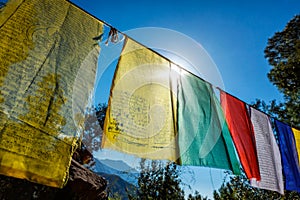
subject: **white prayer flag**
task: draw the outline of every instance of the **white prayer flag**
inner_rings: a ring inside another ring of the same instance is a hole
[[[255,181],[251,181],[251,185],[258,188],[275,191],[279,192],[280,194],[284,194],[284,190],[282,170],[281,157],[278,145],[277,145],[273,131],[271,126],[269,117],[265,114],[253,108],[250,108],[251,120],[253,125],[255,137],[257,152],[258,156],[259,168],[261,177],[261,181],[257,182]]]

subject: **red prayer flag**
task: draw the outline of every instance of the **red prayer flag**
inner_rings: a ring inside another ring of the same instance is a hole
[[[258,181],[261,179],[259,169],[257,154],[254,133],[252,124],[247,111],[246,104],[240,100],[223,91],[220,90],[220,95],[221,105],[223,109],[227,123],[234,143],[242,165],[248,179],[255,179]]]

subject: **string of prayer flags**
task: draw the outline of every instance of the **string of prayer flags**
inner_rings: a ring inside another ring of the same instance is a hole
[[[247,109],[246,104],[238,99],[227,93],[221,90],[220,91],[220,97],[221,105],[223,109],[227,123],[234,143],[242,166],[248,179],[254,179],[258,181],[260,180],[259,166],[258,164],[256,147],[254,134],[253,129],[248,113]]]
[[[283,180],[281,159],[281,155],[272,129],[269,117],[265,114],[251,107],[250,108],[250,115],[251,121],[253,125],[256,143],[257,152],[258,156],[259,168],[261,177],[260,181],[251,180],[251,185],[258,188],[270,190],[279,192],[280,194],[284,194]]]
[[[292,131],[294,135],[296,145],[297,153],[298,151],[298,156],[299,166],[300,164],[300,130],[298,130],[294,128],[292,128]]]
[[[240,174],[239,162],[236,156],[236,150],[247,177],[251,180],[251,185],[260,188],[276,191],[283,194],[283,180],[281,158],[287,179],[286,189],[299,191],[297,169],[295,163],[299,162],[299,158],[296,159],[296,150],[289,147],[291,140],[291,132],[295,133],[295,142],[298,149],[300,145],[299,138],[299,131],[294,129],[288,131],[280,123],[276,124],[279,134],[280,151],[276,142],[268,116],[260,111],[250,108],[251,120],[248,113],[246,103],[220,90],[221,106],[216,97],[210,84],[189,72],[173,64],[167,59],[148,48],[125,36],[122,53],[119,59],[112,84],[102,140],[102,147],[136,155],[143,158],[175,161],[182,165],[205,166],[232,170],[234,174]]]
[[[199,165],[233,170],[236,175],[240,173],[239,165],[228,129],[223,117],[219,116],[221,108],[217,102],[210,85],[198,78],[180,69],[176,66],[172,66],[168,61],[152,51],[131,40],[130,38],[126,38],[121,56],[114,76],[104,128],[104,133],[102,143],[102,148],[108,148],[150,159],[164,159],[175,161],[179,158],[180,164],[187,165]],[[177,127],[179,128],[178,133],[180,138],[177,138]],[[201,108],[206,110],[201,113]]]
[[[282,161],[283,171],[285,179],[285,189],[287,190],[300,192],[300,170],[298,158],[295,141],[293,133],[291,127],[286,124],[275,119],[274,121],[280,149]]]
[[[198,77],[174,65],[167,59],[131,39],[126,36],[123,49],[113,80],[104,128],[102,147],[117,150],[144,158],[170,160],[184,165],[205,166],[232,170],[234,174],[240,174],[239,162],[236,156],[235,146],[245,172],[254,187],[276,191],[283,194],[283,183],[282,166],[285,177],[285,189],[300,192],[300,131],[275,119],[275,124],[278,135],[279,147],[276,142],[268,115],[250,107],[251,119],[248,115],[246,104],[221,90],[221,106],[215,95],[211,85]],[[93,89],[100,48],[97,43],[103,32],[103,23],[78,8],[65,0],[29,0],[11,0],[1,9],[0,22],[0,58],[1,62],[0,93],[0,174],[26,179],[37,183],[60,188],[66,184],[71,159],[83,127],[85,106]],[[117,41],[116,29],[112,28],[108,36]]]
[[[175,122],[176,96],[171,91],[170,86],[172,74],[170,64],[167,60],[150,50],[130,39],[126,37],[122,53],[119,60],[112,84],[106,118],[105,117],[104,132],[102,142],[102,147],[112,149],[131,154],[136,155],[142,158],[155,159],[165,159],[174,161],[178,158],[176,148],[177,140],[175,128]]]
[[[219,111],[221,110],[220,105],[216,101],[211,85],[197,77],[185,71],[181,70],[179,79],[177,100],[178,102],[178,128],[180,161],[182,165],[206,166],[232,170],[234,174],[240,174],[239,163],[237,159],[227,125]]]
[[[82,130],[85,106],[87,105],[89,96],[93,89],[98,57],[100,49],[93,39],[102,33],[102,23],[65,0],[32,0],[28,1],[20,0],[9,0],[1,10],[0,21],[0,50],[1,70],[0,85],[1,89],[0,96],[0,174],[11,176],[54,187],[63,187],[67,180],[71,158]]]

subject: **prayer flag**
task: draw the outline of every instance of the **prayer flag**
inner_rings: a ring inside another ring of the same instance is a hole
[[[98,56],[100,48],[93,38],[102,34],[102,23],[71,4],[64,0],[32,0],[28,1],[18,0],[11,0],[1,9],[0,22],[0,58],[1,62],[0,93],[0,173],[4,175],[22,178],[45,185],[56,187],[63,187],[67,180],[71,157],[76,147],[76,143],[82,131],[84,111],[94,84]]]
[[[179,139],[180,161],[182,165],[205,166],[232,170],[234,174],[240,174],[239,163],[237,159],[232,140],[219,103],[217,102],[210,84],[191,74],[185,71],[181,70],[178,87],[178,133]]]
[[[277,120],[275,120],[275,125],[278,138],[281,155],[282,161],[283,169],[285,180],[285,189],[288,190],[300,192],[300,170],[298,158],[295,141],[293,133],[291,127],[284,123]]]
[[[240,172],[239,167],[239,163],[235,154],[233,144],[219,104],[218,104],[210,86],[197,77],[193,76],[187,72],[181,73],[179,67],[173,65],[161,56],[139,44],[129,38],[126,38],[123,50],[116,69],[114,77],[105,121],[102,147],[116,150],[144,158],[176,161],[181,160],[180,164],[187,165],[199,165],[233,170],[237,174]],[[201,106],[206,110],[197,116],[196,112],[201,112]],[[199,122],[197,123],[190,123],[191,119]],[[195,85],[199,85],[199,88],[191,89]],[[191,134],[196,134],[195,138],[190,137]],[[180,129],[177,136],[177,125]],[[186,109],[193,110],[190,114]],[[177,114],[181,120],[177,121]],[[204,134],[200,131],[206,131]],[[185,149],[189,150],[188,154]],[[189,142],[193,143],[191,146]]]
[[[300,166],[300,130],[298,130],[294,128],[292,128],[292,129],[294,136],[296,145],[296,149],[298,153],[298,158],[299,164]]]
[[[176,109],[176,93],[174,94],[171,88],[172,73],[170,63],[159,55],[130,39],[131,38],[125,38],[124,47],[117,66],[112,84],[105,122],[102,143],[102,148],[108,148],[150,159],[164,159],[176,161],[177,157],[177,144],[175,111]]]
[[[256,187],[269,190],[276,191],[282,194],[284,193],[283,180],[281,158],[280,152],[273,133],[269,118],[267,115],[251,107],[250,106],[250,111],[251,121],[253,125],[256,143],[257,152],[258,156],[259,168],[261,177],[261,181],[257,181],[251,180],[251,185]]]
[[[260,180],[260,176],[257,155],[255,140],[253,129],[248,113],[247,108],[245,103],[225,92],[220,90],[220,97],[221,103],[230,132],[242,165],[246,175],[248,179],[253,179]]]

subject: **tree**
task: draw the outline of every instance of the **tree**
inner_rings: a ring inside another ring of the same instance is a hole
[[[268,114],[297,128],[300,128],[300,119],[299,115],[300,105],[300,31],[300,15],[296,15],[293,19],[288,22],[284,30],[280,32],[276,32],[274,36],[268,40],[267,46],[265,49],[265,56],[268,60],[269,64],[273,67],[268,74],[269,79],[278,89],[284,96],[284,103],[278,103],[274,99],[268,105],[264,101],[257,99],[256,101],[252,106]],[[276,192],[251,187],[248,180],[244,174],[239,176],[233,176],[228,172],[227,172],[231,179],[227,182],[224,182],[219,190],[214,192],[214,199],[218,200],[229,199],[277,199],[300,199],[300,194],[292,191],[285,191],[285,195],[283,196]]]
[[[152,160],[153,161],[142,159],[140,163],[140,173],[138,177],[138,186],[136,191],[127,191],[128,198],[131,200],[174,200],[172,199],[181,200],[185,200],[184,190],[180,187],[187,185],[181,182],[180,176],[183,172],[179,166],[172,162],[167,162]],[[208,198],[202,196],[197,190],[194,194],[195,195],[189,194],[187,200],[207,200]]]
[[[188,199],[186,200],[208,200],[208,198],[206,197],[202,197],[202,195],[197,191],[193,194],[195,195],[190,194],[188,195]]]
[[[265,55],[270,65],[273,67],[268,74],[269,79],[278,89],[284,96],[284,103],[278,105],[276,104],[272,107],[276,110],[274,110],[278,116],[280,120],[287,122],[295,127],[300,128],[300,120],[299,116],[300,104],[300,15],[297,15],[289,21],[283,31],[274,33],[274,36],[268,39],[268,43],[264,51]]]
[[[251,186],[247,178],[244,174],[237,176],[232,175],[230,171],[226,172],[229,177],[229,181],[227,182],[226,183],[224,178],[224,182],[218,191],[214,191],[213,195],[215,200],[225,200],[229,199],[233,200],[248,199],[258,200],[273,199],[283,200],[294,199],[300,199],[300,194],[296,192],[290,191],[285,191],[285,195],[283,196],[276,192],[262,189],[259,189]]]
[[[140,174],[138,178],[138,189],[133,193],[128,194],[130,200],[174,200],[172,199],[180,200],[184,200],[184,191],[180,187],[181,181],[179,177],[180,172],[177,165],[174,163],[168,163],[164,164],[158,161],[149,161],[148,166],[146,163],[147,161],[143,158],[140,163],[141,170]]]
[[[90,152],[97,151],[100,149],[104,123],[105,119],[105,116],[107,108],[107,104],[102,103],[104,104],[99,104],[95,107],[91,107],[86,109],[85,119],[83,135],[82,142]]]
[[[286,112],[284,103],[277,103],[277,101],[275,100],[270,101],[269,104],[266,104],[263,100],[257,99],[256,100],[254,104],[253,102],[251,106],[259,110],[264,112],[270,116],[274,118],[278,119],[282,121],[288,122],[288,118],[289,119],[286,115]]]

